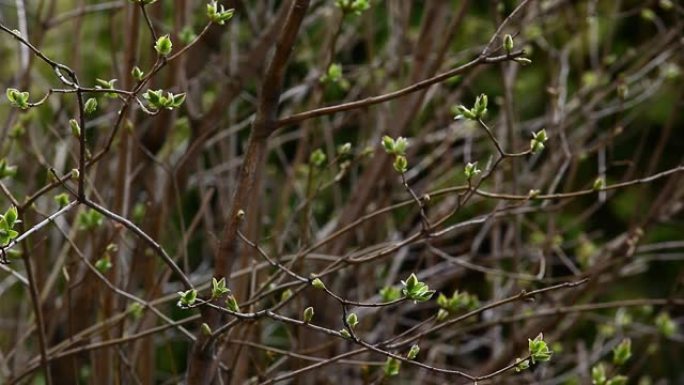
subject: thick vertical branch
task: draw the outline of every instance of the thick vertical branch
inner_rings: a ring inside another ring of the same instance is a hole
[[[302,21],[309,4],[309,0],[297,0],[291,7],[288,18],[276,43],[275,53],[266,71],[261,89],[257,111],[248,143],[248,146],[241,169],[227,222],[223,231],[215,262],[215,275],[219,277],[228,276],[236,256],[237,234],[238,227],[240,222],[237,215],[240,210],[248,212],[250,203],[253,199],[254,187],[257,183],[258,167],[262,167],[268,138],[277,127],[277,110],[286,66]]]
[[[31,258],[30,248],[28,244],[28,238],[22,244],[22,256],[24,263],[29,284],[28,287],[33,307],[38,338],[38,342],[40,353],[40,362],[44,372],[46,384],[51,385],[53,384],[52,374],[47,356],[47,338],[45,330],[45,325],[42,304],[39,293],[40,292],[33,269]],[[23,223],[20,224],[20,230],[24,233]],[[21,216],[23,222],[23,212]]]
[[[121,73],[124,89],[131,89],[136,85],[130,71],[137,64],[140,35],[139,25],[141,17],[141,9],[133,4],[127,4],[125,11],[125,21],[126,29],[123,34],[125,41],[124,64]],[[132,136],[129,130],[121,130],[119,134],[117,171],[116,180],[118,181],[116,185],[115,207],[126,218],[129,208],[129,200],[131,195],[130,182],[127,176],[130,172],[131,167],[132,145]],[[138,343],[148,348],[137,362],[137,374],[144,380],[151,378],[149,366],[152,361],[151,344],[150,339],[144,339]],[[106,304],[105,311],[114,311],[117,305],[115,296],[111,293]],[[114,260],[112,276],[116,277],[123,268],[116,258]],[[134,112],[129,110],[124,118],[134,121]],[[123,247],[123,238],[119,238],[119,247]],[[136,260],[134,265],[138,266],[140,262]],[[112,355],[114,350],[107,352]]]
[[[277,117],[278,105],[287,64],[303,20],[309,5],[309,0],[296,0],[290,8],[287,19],[276,42],[275,52],[266,70],[259,96],[259,101],[255,118],[235,190],[230,209],[215,258],[215,277],[229,277],[233,265],[238,255],[238,238],[237,233],[240,223],[238,212],[243,211],[248,212],[256,191],[267,151],[268,138],[277,128]],[[211,383],[215,375],[216,361],[213,345],[206,346],[207,338],[202,336],[196,342],[191,353],[187,381],[189,385],[205,385]],[[204,320],[214,329],[221,323],[222,315],[214,310],[204,311]]]

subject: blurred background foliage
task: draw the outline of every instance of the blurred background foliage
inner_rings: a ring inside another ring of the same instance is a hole
[[[542,155],[505,161],[482,186],[485,191],[524,195],[533,188],[549,194],[589,189],[599,175],[610,185],[642,178],[683,165],[684,154],[682,56],[684,7],[679,0],[533,0],[506,29],[533,64],[504,63],[480,66],[416,94],[385,103],[286,125],[272,135],[261,187],[254,194],[246,234],[280,258],[297,254],[360,216],[410,198],[379,147],[381,135],[410,137],[408,184],[420,194],[465,184],[464,163],[477,160],[483,170],[492,165],[497,150],[474,122],[454,120],[453,106],[471,106],[477,94],[489,94],[488,123],[509,152],[526,150],[532,133],[545,128],[551,136]],[[684,294],[684,185],[680,172],[647,183],[569,199],[514,202],[477,196],[444,223],[444,229],[502,209],[508,214],[401,248],[395,255],[343,270],[329,286],[351,298],[378,300],[377,291],[417,271],[439,292],[466,290],[485,302],[581,276],[592,277],[588,291],[545,298],[544,304],[526,303],[487,313],[458,330],[422,340],[423,357],[433,365],[491,371],[510,362],[527,341],[530,322],[520,321],[468,333],[474,324],[551,307],[635,299],[681,299]],[[115,137],[111,151],[91,169],[87,186],[97,201],[132,219],[170,252],[197,286],[210,281],[213,254],[224,224],[266,63],[287,0],[222,1],[237,12],[226,26],[212,25],[196,46],[156,75],[149,88],[188,93],[184,107],[152,117],[134,108]],[[372,1],[367,11],[344,15],[333,1],[312,1],[289,64],[281,97],[280,116],[394,91],[477,58],[502,20],[518,5],[519,1]],[[132,301],[115,295],[84,266],[83,258],[96,263],[113,243],[112,268],[105,273],[115,285],[148,301],[167,298],[158,308],[175,321],[194,314],[174,306],[179,283],[141,242],[109,220],[87,231],[77,228],[81,207],[34,236],[24,248],[35,265],[50,346],[56,346],[90,326],[124,313]],[[131,89],[128,58],[145,71],[156,62],[152,38],[135,5],[125,1],[65,0],[3,0],[0,4],[0,23],[18,29],[48,56],[75,69],[82,83],[95,86],[96,79],[117,79],[117,87]],[[590,368],[626,335],[632,338],[634,357],[625,368],[632,384],[683,384],[684,341],[681,304],[591,310],[539,325],[556,343],[553,361],[530,373],[504,377],[500,383],[584,384],[590,382]],[[78,146],[67,125],[77,108],[74,97],[56,94],[41,106],[22,113],[3,99],[0,108],[0,158],[17,167],[17,174],[0,180],[21,204],[51,181],[50,169],[63,176],[77,165]],[[137,341],[54,360],[54,383],[178,383],[184,374],[191,341],[174,328]],[[14,380],[24,367],[38,369],[38,344],[29,292],[10,271],[25,275],[18,255],[0,275],[0,382]],[[321,270],[335,259],[369,252],[407,237],[420,228],[420,212],[410,203],[367,221],[319,250],[296,269],[304,275]],[[60,84],[52,70],[5,33],[0,40],[0,77],[3,87],[29,91],[34,101]],[[156,30],[170,34],[176,51],[205,28],[205,1],[164,0],[148,6]],[[403,331],[437,312],[435,303],[367,315],[367,334],[383,338]],[[311,337],[270,320],[243,330],[243,338],[287,350],[306,351],[317,346]],[[91,154],[105,147],[121,104],[119,100],[98,96],[100,106],[84,129]],[[301,381],[367,383],[384,359],[368,355],[366,365],[327,366]],[[265,267],[249,276],[260,257],[246,248],[229,283],[238,298],[246,301],[272,271]],[[165,324],[147,309],[142,316],[126,315],[116,326],[90,333],[71,347],[104,340]],[[242,347],[250,352],[233,361],[232,384],[262,374],[283,355]],[[26,229],[58,209],[53,197],[65,191],[58,187],[39,197],[23,212]],[[528,281],[465,268],[431,253],[427,245],[495,271],[542,276]],[[405,365],[396,383],[450,383],[448,378]],[[438,194],[431,200],[429,212],[438,218],[454,206],[456,194]],[[680,327],[673,335],[659,335],[654,318],[665,310]],[[297,314],[308,304],[328,303],[308,294],[284,310]],[[320,147],[328,157],[321,169],[310,164],[308,155]],[[39,369],[22,379],[27,383],[44,384],[44,374]],[[332,63],[340,65],[338,79],[322,81]],[[336,146],[350,142],[350,155],[336,155]],[[333,313],[320,321],[330,327],[337,322]],[[2,193],[0,207],[3,212],[12,202]],[[512,215],[510,208],[517,205],[531,210]],[[292,358],[284,367],[295,370],[301,363]],[[184,321],[195,334],[198,325]],[[331,351],[345,351],[340,342]]]

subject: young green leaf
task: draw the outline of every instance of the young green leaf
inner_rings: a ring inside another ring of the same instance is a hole
[[[70,119],[69,122],[69,123],[73,137],[79,138],[81,134],[81,129],[79,124],[77,123],[79,122],[74,119]]]
[[[137,320],[141,318],[143,313],[144,308],[141,304],[137,302],[133,302],[128,306],[127,310],[135,320]]]
[[[451,297],[447,297],[442,293],[440,293],[437,299],[437,303],[439,307],[445,310],[450,314],[453,314],[463,309],[469,310],[473,310],[478,307],[480,303],[477,296],[469,294],[468,292],[460,292],[457,290],[455,290]]]
[[[620,366],[627,362],[632,355],[631,350],[631,340],[628,338],[624,338],[620,344],[616,346],[613,350],[613,364]]]
[[[191,289],[190,290],[178,292],[180,298],[177,304],[179,307],[186,308],[192,306],[195,302],[197,298],[197,290]]]
[[[516,358],[516,363],[515,370],[516,372],[520,372],[529,368],[530,364],[530,361],[526,359],[524,360],[520,358]]]
[[[534,339],[528,339],[528,345],[530,357],[532,363],[550,361],[552,353],[547,344],[543,339],[543,334],[541,333]]]
[[[456,106],[452,110],[455,114],[454,120],[464,119],[476,121],[482,119],[486,115],[487,111],[488,101],[488,96],[483,93],[477,96],[472,108],[470,109],[462,105]]]
[[[673,337],[677,330],[677,326],[668,313],[662,312],[657,316],[655,320],[655,324],[658,330],[663,336],[668,337]]]
[[[325,285],[324,284],[319,278],[314,278],[311,283],[313,287],[317,288],[318,289],[325,289]]]
[[[186,94],[184,93],[176,94],[172,94],[168,93],[173,96],[171,96],[172,101],[171,103],[171,107],[174,108],[179,108],[184,102],[186,98]],[[166,107],[170,109],[172,108]]]
[[[436,318],[436,320],[440,322],[445,320],[449,315],[449,312],[446,310],[442,308],[440,308],[437,313]]]
[[[467,179],[471,179],[472,177],[476,176],[481,173],[481,171],[477,166],[477,162],[470,163],[470,162],[466,164],[464,171],[465,175]]]
[[[487,114],[488,99],[487,95],[483,93],[484,94],[481,94],[477,97],[472,110],[471,110],[475,115],[476,119],[481,119]]]
[[[314,308],[312,307],[308,307],[304,310],[303,315],[303,321],[306,323],[310,323],[314,315]]]
[[[388,154],[394,154],[395,143],[394,139],[387,135],[384,135],[382,139],[381,143],[385,150]]]
[[[18,211],[16,207],[12,206],[6,211],[6,212],[3,217],[4,221],[8,229],[13,229],[18,219]]]
[[[379,293],[383,300],[383,302],[391,302],[396,300],[400,298],[401,296],[401,291],[399,288],[392,286],[389,286],[382,288]]]
[[[600,363],[592,367],[591,374],[592,380],[592,384],[597,385],[605,385],[607,380],[605,368],[603,364],[604,363]]]
[[[336,150],[337,154],[340,155],[346,155],[351,153],[352,145],[351,143],[347,142],[343,144],[338,146]]]
[[[466,107],[462,105],[458,105],[460,106],[456,106],[453,110],[455,116],[454,119],[455,120],[465,119],[470,120],[476,120],[477,118],[475,113]]]
[[[173,45],[169,35],[168,34],[159,37],[156,42],[154,46],[157,53],[161,56],[166,57],[171,53]]]
[[[233,17],[234,9],[230,9],[226,10],[222,5],[218,5],[216,1],[211,1],[207,6],[206,10],[207,16],[211,22],[222,25]]]
[[[96,269],[101,273],[105,273],[111,269],[112,267],[112,263],[109,254],[105,254],[105,256],[97,260],[95,264]]]
[[[506,53],[510,55],[514,45],[513,38],[510,34],[506,34],[504,37],[504,41],[503,46],[506,52]]]
[[[402,156],[406,156],[406,150],[409,144],[407,139],[403,137],[399,137],[394,139],[386,135],[383,137],[381,142],[386,152],[391,155]]]
[[[10,166],[7,161],[6,159],[1,159],[0,162],[0,179],[8,177],[12,177],[16,175],[17,171],[17,167],[15,166]]]
[[[622,375],[618,375],[613,377],[608,381],[607,380],[606,385],[626,385],[628,381],[628,377]]]
[[[62,193],[57,195],[54,197],[55,202],[57,203],[60,208],[66,206],[69,202],[69,195],[66,193]]]
[[[98,106],[98,104],[97,99],[93,98],[89,98],[85,103],[84,108],[84,112],[89,115],[93,114],[96,110]]]
[[[290,289],[285,289],[281,294],[280,298],[280,302],[284,302],[291,298],[293,294],[292,290]]]
[[[114,85],[117,81],[117,79],[105,80],[97,78],[96,81],[97,85],[95,87],[96,89],[103,90],[110,90],[114,89]],[[105,96],[109,98],[117,98],[117,94],[113,92],[107,92],[109,93],[105,93]]]
[[[385,376],[390,377],[395,376],[399,374],[401,365],[401,361],[398,360],[392,357],[388,357],[383,367],[383,369]]]
[[[325,164],[327,157],[325,153],[322,149],[321,150],[320,148],[313,151],[310,156],[310,164],[318,168],[321,168]]]
[[[435,292],[434,290],[429,290],[428,285],[423,282],[419,281],[415,274],[411,274],[406,281],[401,281],[404,286],[402,290],[402,294],[407,298],[416,302],[423,302],[429,300]]]
[[[411,360],[415,359],[420,351],[420,347],[416,344],[412,345],[408,353],[407,354],[407,358]]]
[[[396,138],[394,142],[394,152],[396,155],[400,155],[405,156],[406,154],[406,150],[408,146],[408,141],[406,138],[400,136],[400,137]]]
[[[355,313],[351,313],[347,316],[346,321],[350,327],[354,328],[359,323],[357,315]]]
[[[597,177],[593,183],[592,188],[595,191],[599,191],[605,188],[606,185],[605,178],[601,177]]]
[[[137,66],[134,66],[131,72],[132,78],[138,81],[142,80],[144,76],[144,72]]]
[[[416,287],[419,282],[419,281],[415,273],[413,273],[405,280],[407,281],[402,281],[400,282],[404,285],[404,289],[408,291],[413,291]]]
[[[338,85],[341,89],[345,90],[349,88],[350,84],[343,76],[343,71],[341,65],[336,63],[332,63],[328,68],[327,72],[319,78],[320,82],[326,84],[334,84]]]
[[[370,0],[336,0],[335,5],[339,8],[346,14],[352,14],[359,15],[370,8]]]
[[[521,57],[517,57],[513,59],[516,62],[524,66],[527,65],[531,64],[532,62],[530,59]]]
[[[93,209],[88,209],[88,210],[81,212],[78,219],[79,224],[81,230],[92,230],[98,227],[102,224],[104,219],[103,215],[99,212]]]
[[[210,327],[207,323],[202,323],[200,329],[203,335],[207,336],[211,336],[212,335],[212,331]]]
[[[394,169],[399,173],[402,174],[406,172],[408,168],[408,162],[405,156],[399,155],[397,156],[396,156],[394,161],[393,164]]]
[[[228,295],[226,301],[226,305],[228,309],[234,312],[240,312],[239,304],[238,303],[236,299],[233,295]]]
[[[186,45],[190,44],[197,36],[192,27],[190,26],[186,26],[179,32],[179,37],[182,43]]]
[[[545,129],[544,129],[532,134],[533,137],[530,142],[530,149],[532,153],[536,153],[541,152],[545,148],[545,144],[548,139]]]
[[[226,285],[226,281],[225,277],[222,277],[219,281],[218,279],[217,281],[215,277],[212,277],[212,299],[215,299],[219,298],[225,294],[229,294],[230,293],[230,289],[228,289]]]
[[[28,92],[22,92],[16,89],[12,88],[8,88],[6,91],[6,96],[8,100],[13,107],[19,108],[25,110],[30,107],[29,100],[30,96]]]

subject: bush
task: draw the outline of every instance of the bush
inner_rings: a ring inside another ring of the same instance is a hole
[[[681,223],[684,194],[682,155],[681,6],[675,2],[517,1],[361,1],[208,2],[135,0],[124,2],[16,2],[0,19],[5,95],[0,162],[0,230],[2,315],[0,377],[5,384],[211,383],[547,383],[642,384],[681,381],[682,238]]]

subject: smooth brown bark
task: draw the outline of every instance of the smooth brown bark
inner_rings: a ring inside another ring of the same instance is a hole
[[[216,255],[214,274],[217,278],[230,276],[230,272],[239,255],[237,232],[241,224],[240,211],[248,213],[254,197],[255,187],[259,185],[258,177],[262,174],[260,170],[263,166],[267,151],[268,138],[277,127],[277,117],[278,105],[287,64],[294,46],[301,25],[309,5],[309,0],[296,0],[290,8],[287,19],[276,42],[276,48],[265,74],[259,96],[259,102],[255,119],[253,123],[246,151],[229,212]],[[204,336],[198,338],[191,352],[187,379],[188,385],[209,385],[216,375],[217,360],[214,356],[214,344],[207,345],[208,337]],[[221,324],[224,317],[214,310],[208,309],[203,312],[203,319],[213,330]]]

